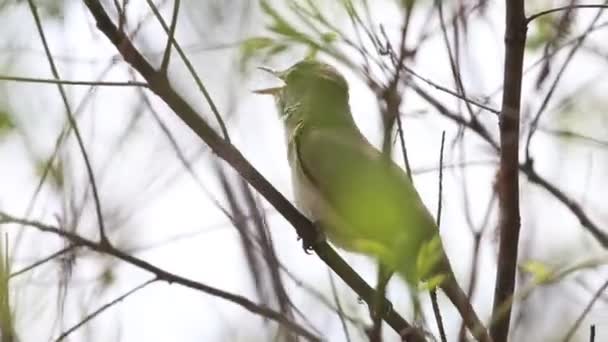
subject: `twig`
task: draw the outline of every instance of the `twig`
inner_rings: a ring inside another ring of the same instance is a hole
[[[0,211],[0,224],[13,223],[33,227],[42,232],[51,233],[61,237],[76,245],[86,247],[93,251],[103,254],[112,256],[131,265],[154,274],[158,280],[170,283],[174,283],[218,297],[238,305],[251,312],[267,318],[281,324],[308,339],[312,341],[321,341],[318,337],[308,331],[295,322],[290,321],[280,313],[273,310],[263,305],[256,304],[244,296],[237,295],[175,274],[165,270],[137,257],[130,255],[119,249],[111,245],[93,241],[76,234],[52,225],[45,224],[38,221],[21,219]]]
[[[86,81],[74,80],[52,79],[35,78],[23,77],[4,75],[0,75],[0,80],[6,81],[10,81],[32,83],[40,83],[62,85],[69,85],[92,86],[99,86],[122,87],[142,87],[147,88],[148,84],[143,82],[129,81],[124,82],[116,81]]]
[[[161,63],[160,72],[166,74],[167,74],[169,62],[170,62],[171,52],[172,51],[171,46],[175,36],[175,32],[176,28],[180,5],[180,0],[175,0],[174,2],[173,15],[171,21],[171,25],[169,29],[166,45],[164,52],[163,58]]]
[[[29,271],[39,266],[44,264],[49,261],[53,260],[62,255],[66,253],[70,252],[78,246],[72,245],[68,245],[68,246],[54,253],[35,262],[30,265],[23,268],[10,274],[9,278],[13,278]]]
[[[577,201],[570,197],[543,177],[537,173],[531,162],[519,164],[519,170],[525,174],[529,181],[536,184],[550,193],[560,202],[568,208],[572,214],[576,216],[584,229],[591,233],[596,240],[605,248],[608,248],[608,235],[602,231],[598,225],[594,222],[590,218]],[[411,84],[413,90],[433,107],[442,115],[474,132],[490,145],[496,152],[500,152],[500,147],[485,127],[478,122],[473,122],[465,119],[450,110],[441,103],[415,84]]]
[[[527,24],[536,19],[542,16],[550,14],[561,11],[565,11],[574,9],[593,8],[601,8],[608,9],[608,5],[594,4],[578,4],[576,5],[572,5],[554,8],[536,13],[530,16],[526,20],[526,24]]]
[[[118,303],[122,301],[131,295],[147,286],[152,283],[158,280],[158,278],[153,278],[135,287],[122,295],[103,305],[101,307],[89,314],[80,321],[62,333],[55,341],[58,342],[62,341],[66,338],[71,334],[90,321],[105,311]]]
[[[58,89],[65,107],[68,120],[74,132],[77,142],[77,144],[81,153],[85,164],[87,176],[92,188],[95,208],[98,222],[98,226],[100,237],[100,241],[105,244],[110,244],[106,234],[101,203],[91,163],[87,152],[79,129],[76,121],[70,107],[66,92],[61,84],[57,84]],[[28,4],[34,18],[38,33],[42,42],[52,73],[55,79],[60,79],[59,74],[54,62],[46,37],[44,33],[39,15],[36,7],[32,0],[28,0]]]
[[[583,320],[591,310],[596,301],[597,301],[607,288],[608,290],[608,279],[595,293],[592,298],[583,310],[572,326],[568,331],[563,341],[565,342],[569,342],[573,336],[576,331],[579,327]],[[590,340],[593,341],[593,338]]]
[[[440,229],[441,221],[442,204],[443,188],[443,156],[445,141],[445,130],[442,133],[440,153],[439,168],[439,177],[438,198],[438,202],[436,220],[438,229]],[[442,319],[440,308],[438,304],[437,297],[437,293],[435,289],[434,289],[429,292],[434,315],[442,342],[447,342],[447,339]]]
[[[171,34],[170,28],[167,25],[155,4],[150,0],[146,0],[157,19],[167,34],[169,39],[173,45],[195,81],[199,89],[203,95],[213,113],[215,118],[219,125],[224,139],[229,142],[230,140],[228,131],[218,109],[201,79],[198,75],[194,67],[179,44]],[[160,72],[156,72],[158,77],[164,77],[168,87],[169,86],[166,72],[165,74],[161,68]],[[99,3],[99,9],[103,11],[103,8],[97,0],[83,0],[87,3]],[[119,45],[115,44],[123,56],[124,57],[124,52],[120,50]],[[113,26],[108,16],[108,22]],[[132,46],[131,42],[128,43]]]
[[[345,337],[347,342],[351,342],[351,339],[346,322],[344,312],[342,308],[341,304],[337,290],[337,287],[333,278],[333,275],[328,268],[328,275],[332,293],[333,298],[334,296],[334,301],[336,305],[336,312],[340,320]]]
[[[552,97],[562,76],[572,60],[574,56],[590,33],[591,33],[595,25],[600,18],[604,10],[605,9],[600,9],[596,14],[584,33],[576,40],[559,70],[547,93],[543,99],[530,125],[530,128],[527,137],[525,147],[525,157],[527,161],[532,159],[530,152],[531,141],[537,129],[540,118],[547,106],[549,101]]]

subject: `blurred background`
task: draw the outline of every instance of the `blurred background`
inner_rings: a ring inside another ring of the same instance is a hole
[[[369,318],[367,306],[314,255],[305,254],[292,226],[227,164],[219,159],[155,94],[134,82],[144,81],[97,28],[83,0],[0,1],[0,212],[4,215],[44,223],[97,242],[99,211],[113,247],[173,274],[264,304],[328,341],[364,341]],[[175,27],[175,38],[187,61],[174,48],[167,71],[172,86],[219,132],[219,115],[234,145],[287,199],[292,197],[283,129],[272,98],[251,93],[255,89],[281,85],[258,66],[282,70],[307,57],[329,62],[345,75],[350,87],[350,104],[357,124],[372,143],[381,149],[386,135],[394,140],[393,159],[404,168],[402,136],[415,186],[432,213],[437,209],[441,136],[445,132],[441,235],[458,277],[482,318],[490,319],[497,255],[497,203],[496,196],[498,119],[503,90],[504,1],[356,0],[326,1],[304,0],[181,0]],[[523,80],[521,143],[521,214],[520,269],[510,337],[514,341],[587,341],[591,323],[597,325],[597,341],[608,340],[608,261],[605,249],[592,232],[594,226],[607,235],[608,115],[608,16],[602,8],[560,10],[529,22]],[[14,330],[15,341],[54,341],[69,331],[66,341],[291,341],[295,336],[283,326],[209,293],[153,279],[155,275],[105,253],[99,253],[3,216],[1,252],[0,320],[4,339]],[[176,1],[100,1],[151,64],[160,68],[168,37],[157,15],[171,25]],[[414,319],[408,292],[399,279],[392,279],[387,294],[398,313],[438,336],[428,297],[422,295],[423,315]],[[450,342],[462,336],[461,320],[443,295],[438,297]],[[366,257],[339,251],[349,264],[373,286],[376,276],[374,263]],[[386,130],[387,88],[394,80],[401,130]],[[603,3],[599,1],[526,0],[527,15],[562,6]],[[85,148],[97,188],[94,192],[81,147]],[[56,85],[51,62],[61,79],[86,83]],[[400,340],[389,328],[383,330],[386,342]],[[69,114],[76,120],[82,145],[70,125]],[[51,55],[47,55],[37,24],[41,27]]]

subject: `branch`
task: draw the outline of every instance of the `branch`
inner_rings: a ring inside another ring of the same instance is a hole
[[[231,302],[240,306],[251,312],[267,318],[285,326],[312,341],[320,341],[320,339],[296,323],[289,320],[280,313],[273,310],[265,306],[257,304],[245,297],[221,290],[187,278],[174,274],[116,248],[112,245],[101,242],[95,242],[79,235],[60,228],[37,221],[17,218],[0,211],[0,225],[3,224],[11,223],[34,227],[42,232],[51,233],[70,241],[73,245],[86,247],[101,254],[109,255],[138,268],[149,272],[155,275],[157,280],[164,281],[170,284],[174,283],[218,297]]]
[[[23,82],[34,83],[41,83],[63,85],[74,85],[103,86],[126,87],[149,87],[146,83],[141,82],[129,81],[124,82],[116,81],[82,81],[74,80],[52,79],[33,78],[3,75],[0,75],[0,80],[7,81]]]
[[[106,303],[96,310],[89,314],[80,321],[62,333],[60,335],[55,341],[58,342],[65,340],[69,335],[102,313],[106,310],[117,304],[136,292],[142,289],[148,285],[158,280],[159,279],[153,278],[139,285],[132,289],[109,302]]]
[[[560,202],[568,208],[572,214],[576,216],[584,229],[591,233],[604,248],[608,248],[608,235],[600,229],[600,227],[594,222],[591,219],[579,204],[561,190],[553,185],[546,179],[537,173],[533,166],[532,159],[527,162],[519,164],[519,170],[525,174],[529,181],[539,186],[547,191],[551,194]],[[414,91],[438,111],[442,115],[458,124],[463,126],[471,130],[481,137],[481,139],[488,143],[496,152],[500,152],[500,148],[487,129],[477,121],[469,121],[453,112],[414,83],[410,85]]]
[[[105,229],[103,214],[101,207],[101,203],[93,170],[88,153],[87,153],[81,133],[68,101],[66,92],[62,84],[56,84],[66,110],[66,114],[70,125],[73,129],[76,140],[85,165],[87,177],[92,189],[95,210],[98,223],[98,228],[101,242],[105,244],[109,244]],[[60,76],[57,68],[54,62],[41,22],[37,9],[32,0],[28,0],[29,7],[34,19],[39,36],[42,42],[49,65],[54,78],[59,80]]]
[[[605,292],[608,287],[608,279],[595,293],[592,298],[589,302],[576,320],[572,327],[570,328],[563,341],[568,342],[571,340],[574,334],[577,330],[585,317],[591,310],[596,301],[600,298],[601,294]]]
[[[526,37],[526,20],[524,12],[524,0],[506,0],[505,56],[504,73],[504,88],[499,126],[500,134],[500,161],[498,185],[499,213],[498,228],[500,235],[493,309],[494,314],[505,301],[512,297],[514,291],[520,228],[519,193],[519,136],[521,89],[523,66],[523,60]],[[490,330],[494,342],[504,342],[508,340],[511,306],[506,313],[491,325]]]
[[[542,16],[550,14],[561,11],[566,11],[574,9],[593,8],[601,8],[608,9],[608,5],[604,4],[580,4],[578,5],[573,5],[558,7],[543,11],[539,12],[528,17],[525,21],[526,25],[532,21]]]

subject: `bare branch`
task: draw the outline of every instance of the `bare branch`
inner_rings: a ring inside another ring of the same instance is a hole
[[[577,5],[572,5],[554,8],[536,13],[530,16],[526,20],[526,24],[527,24],[536,19],[542,16],[550,14],[561,11],[566,11],[574,9],[593,8],[601,8],[608,9],[608,5],[604,4],[579,4]]]
[[[281,324],[308,339],[312,341],[321,341],[318,337],[308,331],[295,322],[290,321],[283,315],[263,305],[257,304],[245,297],[228,292],[172,273],[156,266],[146,261],[131,255],[113,246],[100,242],[95,242],[79,235],[60,228],[37,221],[21,219],[0,211],[0,224],[4,224],[13,223],[32,227],[37,229],[42,232],[51,233],[61,237],[72,243],[73,245],[86,247],[96,252],[103,254],[112,256],[131,265],[154,274],[158,280],[177,284],[206,293],[213,296],[223,299],[238,305],[251,312],[267,318]]]
[[[526,37],[526,26],[524,4],[524,0],[506,0],[505,56],[504,73],[504,87],[499,127],[500,131],[500,164],[498,184],[499,214],[499,221],[498,226],[500,237],[493,309],[494,314],[502,304],[512,297],[514,291],[520,228],[519,187],[519,136],[521,92],[524,53]],[[511,307],[491,325],[490,330],[494,342],[508,342],[510,315]]]

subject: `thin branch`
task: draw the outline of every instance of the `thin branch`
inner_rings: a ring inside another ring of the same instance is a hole
[[[588,136],[583,134],[568,130],[562,129],[556,129],[539,127],[539,131],[543,132],[547,134],[555,136],[560,138],[573,139],[581,141],[581,142],[593,145],[597,145],[602,148],[608,148],[608,140],[605,140],[593,137]]]
[[[520,166],[520,170],[528,176],[529,181],[540,186],[550,193],[567,207],[570,211],[570,212],[576,216],[581,224],[604,248],[608,248],[608,235],[599,228],[596,224],[592,222],[588,215],[584,211],[581,205],[567,195],[561,190],[553,184],[540,176],[533,167],[533,163],[528,163]]]
[[[351,342],[351,339],[346,322],[344,312],[342,308],[341,304],[337,290],[337,287],[333,278],[333,275],[328,268],[328,275],[330,283],[333,298],[336,305],[336,312],[340,320],[345,337],[347,342]]]
[[[583,310],[580,315],[572,326],[569,330],[565,337],[563,341],[566,342],[570,341],[576,331],[579,327],[583,320],[591,310],[596,301],[597,301],[607,288],[608,290],[608,279],[595,293],[592,298]]]
[[[178,42],[176,41],[174,37],[170,35],[170,30],[154,3],[150,0],[146,0],[157,19],[167,34],[170,40],[186,66],[211,109],[220,127],[224,139],[229,142],[230,140],[227,129],[218,109],[201,79],[195,69]],[[167,77],[167,75],[161,71],[157,74],[162,77]],[[87,4],[93,2],[99,3],[96,1],[84,0]],[[99,6],[102,11],[103,9],[100,4]],[[123,55],[125,57],[123,52],[119,50]],[[121,46],[114,44],[118,47]],[[108,17],[109,22],[111,22]]]
[[[171,52],[172,51],[171,44],[174,39],[180,5],[180,0],[175,0],[174,2],[173,15],[171,21],[171,25],[168,34],[166,46],[164,52],[163,58],[161,63],[160,72],[166,74],[167,74],[169,62],[170,62]]]
[[[530,125],[530,128],[527,137],[525,147],[525,156],[526,160],[531,160],[532,157],[530,151],[531,141],[538,127],[538,123],[549,102],[553,95],[562,76],[572,60],[574,56],[581,46],[587,37],[592,31],[595,25],[603,13],[603,9],[600,9],[596,14],[584,33],[576,40],[556,75],[554,80],[542,101]]]
[[[455,91],[443,86],[438,84],[427,78],[418,74],[414,70],[404,66],[404,70],[423,82],[432,87],[442,92],[446,93],[459,99],[467,103],[475,106],[494,114],[499,115],[500,111],[487,105],[473,99],[467,97]]]
[[[70,85],[93,86],[99,86],[122,87],[142,87],[147,88],[149,84],[142,82],[128,81],[124,82],[116,81],[87,81],[73,80],[51,79],[35,78],[23,77],[4,75],[0,75],[0,80],[7,81],[34,83],[52,84],[59,85]]]
[[[57,84],[57,86],[66,110],[66,114],[71,127],[74,131],[78,146],[84,161],[89,182],[91,185],[93,194],[95,209],[97,217],[100,237],[101,242],[105,244],[110,244],[106,234],[100,199],[93,171],[89,157],[84,145],[82,137],[76,121],[70,107],[66,92],[61,84]],[[60,78],[58,70],[54,62],[41,22],[37,9],[32,0],[28,0],[28,4],[36,25],[39,36],[41,40],[53,75],[55,79],[59,80]]]
[[[526,24],[528,24],[532,21],[542,16],[550,14],[561,11],[566,11],[574,9],[593,8],[601,8],[608,9],[608,5],[604,4],[605,5],[599,4],[578,4],[576,5],[572,5],[554,8],[536,13],[530,16],[526,20]]]
[[[482,222],[479,231],[472,231],[474,241],[473,254],[471,261],[471,266],[469,274],[469,287],[467,290],[467,296],[472,300],[476,290],[477,280],[479,276],[480,252],[481,243],[483,235],[487,228],[490,217],[493,210],[496,197],[496,192],[493,192],[491,199],[490,199]],[[460,327],[458,341],[461,342],[466,342],[466,327],[463,321]]]
[[[31,270],[46,263],[55,259],[62,255],[70,252],[78,246],[72,245],[68,245],[68,246],[56,252],[33,263],[32,264],[10,274],[9,278],[12,278],[18,276]]]
[[[441,223],[442,201],[443,195],[443,160],[445,140],[445,130],[442,133],[440,153],[439,168],[439,177],[438,198],[437,213],[436,217],[437,225],[438,229],[440,229]],[[438,305],[436,289],[435,291],[434,289],[430,291],[430,295],[433,311],[439,332],[440,336],[442,342],[447,342],[447,339],[443,323],[439,305]]]
[[[37,229],[42,232],[49,233],[59,236],[67,240],[73,244],[89,248],[91,250],[105,255],[109,255],[138,268],[145,270],[155,275],[158,280],[177,284],[206,293],[213,296],[223,299],[238,305],[251,312],[267,318],[285,326],[312,341],[321,341],[318,337],[308,331],[296,323],[289,320],[280,313],[273,310],[263,305],[256,304],[244,296],[237,295],[220,289],[209,286],[175,274],[158,267],[146,261],[131,255],[111,245],[93,241],[76,234],[52,225],[45,224],[41,222],[33,220],[27,220],[15,217],[4,212],[0,212],[0,224],[4,224],[13,223],[32,227]]]
[[[86,316],[86,317],[62,333],[55,341],[58,342],[62,341],[67,338],[70,334],[74,332],[87,323],[105,311],[118,303],[122,301],[131,295],[147,286],[152,283],[159,280],[157,278],[153,278],[135,287],[122,295],[103,305],[99,308]]]

